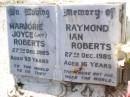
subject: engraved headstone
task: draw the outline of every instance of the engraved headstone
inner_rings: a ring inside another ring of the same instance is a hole
[[[28,76],[39,77],[48,79],[52,79],[53,77],[53,73],[54,67],[56,63],[55,61],[56,55],[56,38],[55,40],[56,34],[56,22],[55,5],[49,5],[45,4],[47,5],[33,5],[11,6],[7,6],[7,18],[8,18],[7,22],[8,28],[9,48],[10,58],[11,72],[15,75],[21,75]]]
[[[68,3],[70,4],[62,4],[59,6],[58,13],[58,20],[59,30],[57,35],[59,35],[56,37],[60,37],[59,46],[58,44],[59,57],[58,59],[62,74],[62,80],[65,81],[69,81],[81,83],[91,83],[109,85],[116,86],[118,82],[117,75],[118,77],[118,70],[117,72],[118,65],[117,61],[118,61],[115,55],[115,50],[116,50],[115,46],[119,43],[121,43],[124,39],[124,35],[125,35],[122,28],[123,12],[124,5],[120,4],[121,3],[111,4],[94,4],[96,5],[88,4],[72,4]]]

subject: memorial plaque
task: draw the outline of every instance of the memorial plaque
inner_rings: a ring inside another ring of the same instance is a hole
[[[61,4],[58,9],[58,20],[59,30],[57,36],[58,37],[60,38],[58,42],[58,47],[57,51],[59,51],[59,57],[58,59],[62,74],[62,80],[64,81],[68,81],[82,83],[87,83],[102,84],[107,85],[116,86],[118,81],[117,78],[117,67],[118,69],[117,63],[117,59],[115,55],[116,45],[122,41],[123,39],[124,33],[122,30],[123,9],[124,7],[123,5],[119,3],[114,3],[116,4],[97,4],[93,5],[89,4]]]
[[[53,73],[54,67],[56,63],[55,61],[56,55],[56,38],[55,40],[56,34],[56,22],[55,5],[22,5],[18,6],[7,6],[7,19],[9,44],[10,62],[11,68],[11,72],[15,75],[21,75],[28,76],[39,77],[48,79],[52,79],[53,77]]]

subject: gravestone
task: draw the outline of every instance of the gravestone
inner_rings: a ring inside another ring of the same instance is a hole
[[[61,80],[66,81],[76,82],[79,83],[89,83],[102,84],[106,85],[115,86],[117,85],[119,80],[118,78],[119,74],[118,69],[118,59],[116,55],[115,57],[116,45],[125,41],[125,32],[123,29],[123,19],[125,6],[120,3],[112,4],[94,4],[96,5],[90,4],[85,4],[81,3],[77,4],[71,3],[67,4],[63,3],[65,4],[61,4],[58,8],[58,25],[59,27],[57,37],[61,38],[58,40],[57,53],[59,50],[59,58],[57,58],[61,72],[62,76]]]
[[[56,17],[55,10],[56,12],[55,5],[44,4],[46,5],[33,5],[13,6],[7,6],[7,12],[8,24],[7,22],[8,28],[9,48],[11,71],[14,75],[19,75],[36,77],[50,79],[54,78],[53,77],[53,73],[54,67],[56,63],[55,61],[56,55],[56,30]]]

